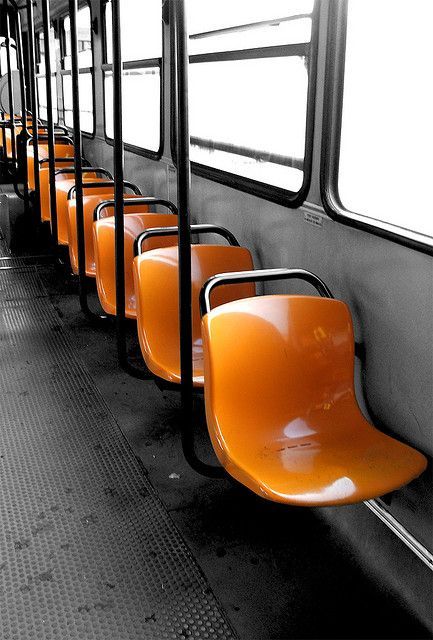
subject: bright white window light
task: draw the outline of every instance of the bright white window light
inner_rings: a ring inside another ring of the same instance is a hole
[[[409,236],[413,232],[433,237],[433,208],[429,196],[432,174],[431,151],[433,147],[433,95],[432,80],[433,41],[431,31],[433,20],[433,0],[349,0],[340,157],[338,187],[340,199],[349,216],[356,214],[399,227]]]

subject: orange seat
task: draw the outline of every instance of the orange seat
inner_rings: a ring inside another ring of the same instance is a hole
[[[157,227],[172,226],[177,224],[177,216],[172,214],[142,213],[149,208],[139,204],[137,207],[128,207],[124,212],[129,214],[124,218],[125,311],[126,317],[135,319],[137,315],[136,308],[136,298],[133,277],[134,243],[137,237],[145,230]],[[100,219],[94,223],[93,228],[94,247],[96,266],[96,279],[98,293],[101,305],[105,312],[112,315],[116,314],[115,254],[115,222],[113,216]],[[158,237],[147,240],[145,246],[147,250],[171,246],[177,243],[177,237]],[[107,212],[113,211],[112,206]],[[141,213],[135,212],[141,209]]]
[[[41,216],[43,221],[51,221],[50,204],[50,176],[48,163],[44,163],[39,170],[40,194],[40,204]],[[69,160],[62,160],[56,159],[55,164],[55,169],[63,169],[73,165],[73,157]],[[75,170],[71,169],[71,173],[56,175],[56,181],[64,180],[73,178]]]
[[[94,241],[93,230],[94,212],[97,205],[103,202],[114,198],[114,185],[113,188],[106,187],[104,192],[99,193],[99,189],[93,189],[91,194],[83,195],[83,209],[85,240],[85,251],[86,275],[92,277],[96,277],[96,271]],[[76,200],[72,199],[68,201],[68,235],[70,262],[74,273],[78,275],[78,243],[76,209]],[[125,213],[134,212],[148,212],[148,207],[144,205],[137,205],[136,207],[132,207],[125,209]],[[114,248],[113,255],[109,254],[110,249],[106,246],[103,253],[104,257],[103,260],[109,262],[114,259]],[[131,194],[125,194],[123,199],[127,200],[140,197],[139,195]],[[113,208],[112,207],[109,210],[112,215]],[[133,254],[130,259],[132,266]],[[94,195],[95,190],[98,194]]]
[[[69,174],[58,174],[56,177],[56,195],[57,215],[58,237],[58,243],[62,245],[68,245],[69,241],[68,230],[68,195],[71,188],[75,186],[75,177],[69,177]],[[98,182],[105,183],[101,187],[92,189],[92,194],[107,194],[107,178],[97,178],[95,172],[90,171],[86,171],[83,180],[83,188],[85,193],[85,184]]]
[[[155,375],[169,382],[181,383],[180,367],[179,342],[178,248],[174,247],[146,251],[134,259],[134,281],[137,300],[137,325],[140,344],[143,356],[148,367]],[[251,254],[246,248],[232,246],[206,245],[191,246],[193,347],[193,382],[195,387],[202,387],[204,382],[202,343],[198,299],[200,290],[204,282],[212,275],[219,272],[251,270],[253,264]],[[215,297],[215,304],[221,304],[242,297],[254,295],[254,285],[248,284],[219,289]]]
[[[28,186],[30,190],[35,190],[34,175],[34,151],[32,143],[30,142],[27,147],[27,162]],[[74,147],[72,144],[56,143],[55,146],[55,158],[71,157],[72,163],[73,165]],[[38,145],[38,156],[39,160],[46,159],[49,157],[48,144],[43,143]]]
[[[304,506],[344,505],[374,498],[399,488],[420,475],[426,467],[426,459],[421,453],[379,431],[363,417],[357,403],[354,390],[354,340],[351,316],[348,307],[341,301],[317,297],[274,295],[241,300],[212,310],[204,316],[202,323],[204,352],[206,416],[211,439],[218,458],[230,475],[259,495],[273,501]]]

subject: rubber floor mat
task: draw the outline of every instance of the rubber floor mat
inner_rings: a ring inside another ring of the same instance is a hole
[[[86,371],[74,355],[68,335],[56,313],[33,267],[0,271],[0,637],[4,640],[69,640],[196,639],[233,638],[234,634],[204,577]]]

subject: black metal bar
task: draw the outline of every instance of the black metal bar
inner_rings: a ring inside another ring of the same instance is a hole
[[[71,146],[75,145],[74,144],[71,138],[66,136],[63,134],[55,134],[54,141],[55,139],[55,143],[61,144],[65,144]],[[40,143],[44,143],[49,141],[49,137],[48,134],[42,133],[44,134],[39,133],[38,136],[38,140]],[[29,142],[33,140],[33,135],[28,138]]]
[[[54,128],[52,108],[51,65],[50,16],[50,0],[41,0],[42,4],[42,10],[44,43],[45,71],[46,83],[47,113],[48,139],[49,174],[50,190],[50,208],[51,228],[54,241],[54,249],[57,253],[58,241],[57,204],[55,178],[55,151]]]
[[[94,182],[82,183],[82,194],[84,191],[84,189],[94,189],[108,187],[114,188],[114,181],[101,181],[99,182]],[[75,198],[78,202],[78,190],[76,184],[70,188],[68,192],[67,199],[70,200]]]
[[[8,87],[9,115],[11,134],[11,147],[13,167],[13,174],[16,175],[16,166],[17,162],[16,149],[15,124],[15,109],[14,100],[13,79],[11,65],[11,56],[10,52],[11,48],[10,39],[11,38],[10,31],[10,17],[8,4],[8,0],[3,0],[3,8],[5,17],[6,29],[6,53],[7,67]]]
[[[124,71],[141,69],[146,68],[158,68],[160,65],[160,58],[152,58],[150,59],[145,59],[129,61],[122,62],[123,68]],[[111,72],[114,66],[110,63],[104,63],[101,70]]]
[[[175,204],[167,200],[151,197],[141,197],[130,200],[124,201],[124,208],[140,205],[159,205],[167,207],[173,215],[178,215],[178,210]],[[94,215],[94,220],[96,221],[100,219],[103,210],[110,207],[114,207],[116,201],[112,200],[108,200],[101,203],[95,208]]]
[[[201,316],[203,316],[211,310],[210,296],[213,290],[219,286],[252,282],[259,282],[280,280],[287,279],[298,279],[306,281],[314,287],[322,297],[333,298],[333,295],[325,283],[317,276],[313,273],[302,269],[296,269],[279,268],[275,269],[265,269],[252,271],[234,272],[229,272],[215,275],[208,279],[200,291],[200,308]]]
[[[36,74],[35,48],[34,29],[34,19],[33,0],[27,0],[27,18],[28,40],[29,77],[30,79],[30,93],[32,109],[32,136],[34,167],[34,181],[36,194],[40,194],[39,156],[38,146],[39,142],[38,138],[39,134],[38,125],[38,102],[37,97]],[[38,202],[38,220],[42,222],[40,206]]]
[[[77,18],[78,4],[77,0],[69,0],[70,31],[71,47],[71,74],[73,105],[74,156],[75,176],[76,202],[76,207],[78,258],[79,297],[81,309],[87,318],[93,322],[99,322],[107,319],[106,315],[97,314],[90,310],[88,303],[85,255],[85,237],[84,222],[83,199],[83,176],[82,153],[82,140],[80,116],[79,85],[78,45],[77,26]],[[70,198],[70,191],[67,197]]]
[[[298,20],[311,18],[311,13],[303,13],[290,16],[285,16],[278,18],[271,19],[242,24],[224,28],[193,34],[189,36],[189,40],[195,40],[224,35],[232,33],[236,33],[258,29],[269,26],[279,26],[280,24]]]
[[[19,12],[16,13],[16,33],[17,55],[17,65],[19,70],[20,78],[21,110],[21,116],[22,124],[21,131],[19,136],[20,142],[18,158],[22,160],[22,167],[20,167],[20,161],[18,164],[23,180],[24,203],[25,215],[29,216],[29,196],[28,177],[27,154],[27,140],[28,136],[27,123],[27,97],[24,68],[25,66],[22,41],[22,32],[21,17]]]
[[[69,136],[69,131],[64,127],[58,124],[54,125],[54,134],[57,135],[61,135],[66,137]],[[35,130],[33,129],[37,129],[40,134],[43,135],[40,130],[47,130],[48,128],[47,126],[39,123],[38,122],[37,126],[33,125],[33,124],[29,126],[28,127],[29,132]]]
[[[211,224],[192,224],[190,228],[193,235],[212,234],[219,235],[226,239],[231,246],[239,247],[240,245],[233,233],[224,227]],[[161,237],[178,235],[178,227],[156,227],[145,230],[136,238],[134,246],[135,255],[140,255],[142,252],[142,246],[144,242],[152,237]]]
[[[72,162],[74,158],[70,157],[56,157],[55,160],[56,164],[61,163]],[[48,158],[44,158],[39,161],[40,168],[43,164],[47,164],[50,160]],[[71,165],[65,169],[68,169],[68,173],[71,172],[71,173],[75,171],[75,166]],[[83,157],[83,163],[86,164],[86,169],[87,167],[87,162]],[[59,170],[60,169],[56,168],[56,175]]]
[[[122,114],[122,76],[123,72],[121,42],[121,31],[120,4],[119,0],[112,0],[111,4],[112,14],[112,41],[113,63],[113,114],[114,144],[113,148],[114,154],[114,199],[115,205],[114,209],[115,231],[115,274],[116,296],[116,334],[117,352],[119,364],[123,370],[137,378],[149,380],[152,376],[147,367],[138,369],[129,363],[126,337],[125,290],[124,243],[124,190],[125,186],[124,175],[124,152]]]
[[[222,62],[262,58],[271,58],[284,57],[299,56],[303,57],[308,55],[309,51],[310,43],[297,43],[293,44],[244,49],[212,52],[191,55],[189,58],[190,63]]]
[[[83,184],[83,189],[89,189],[104,187],[109,187],[107,186],[113,187],[114,192],[114,181],[102,181],[100,182],[87,182]],[[142,195],[138,187],[132,183],[128,182],[129,181],[124,181],[124,188],[130,188],[133,192],[133,193],[137,195]],[[75,198],[75,186],[72,186],[68,193],[68,199]],[[86,168],[86,172],[90,170]]]
[[[113,178],[112,174],[107,170],[101,167],[94,167],[90,165],[82,166],[82,173],[99,173],[103,174],[107,178],[107,182],[97,183],[88,183],[91,184],[102,184],[103,187],[107,184],[112,184]],[[73,167],[64,168],[56,169],[56,175],[64,174],[69,173],[71,169],[75,168]],[[71,160],[71,158],[68,159]]]
[[[177,119],[176,135],[177,141],[177,191],[179,215],[179,241],[178,245],[179,257],[179,296],[181,399],[182,418],[181,425],[182,447],[185,458],[193,469],[207,477],[220,477],[225,474],[222,468],[207,464],[198,459],[195,450],[193,422],[193,371],[192,348],[191,257],[190,201],[189,194],[191,173],[189,151],[188,92],[188,40],[185,10],[185,0],[178,0],[171,5],[174,41],[176,49],[175,63],[176,85]]]
[[[88,74],[93,72],[93,67],[80,67],[79,70],[79,74]],[[61,69],[60,71],[60,75],[64,76],[68,75],[72,75],[72,73],[71,69]]]
[[[1,112],[2,118],[0,122],[1,132],[2,130],[2,146],[3,152],[5,155],[5,157],[2,156],[2,162],[5,162],[6,168],[7,166],[7,160],[6,137],[6,125],[9,124],[4,118],[5,118],[5,114],[3,110]],[[1,54],[0,56],[0,74],[1,78],[4,75],[1,60]],[[1,14],[2,9],[0,7],[0,16]],[[1,47],[0,50],[1,52]]]
[[[114,216],[115,224],[115,271],[116,293],[116,330],[117,352],[120,366],[124,369],[128,369],[128,359],[126,341],[125,290],[124,255],[124,155],[122,113],[122,76],[123,72],[121,42],[121,25],[119,0],[111,0],[112,18],[113,92],[114,163],[115,185],[114,196],[115,202]]]

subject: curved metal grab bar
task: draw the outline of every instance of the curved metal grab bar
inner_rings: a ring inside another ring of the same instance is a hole
[[[136,239],[134,243],[134,249],[135,255],[140,255],[143,253],[142,246],[145,241],[152,237],[169,236],[178,235],[178,227],[159,227],[157,228],[152,228],[142,232]],[[221,226],[209,224],[194,224],[190,226],[192,234],[208,234],[210,233],[220,235],[226,239],[230,245],[239,247],[240,245],[235,236],[227,229]]]
[[[54,158],[55,162],[69,162],[73,161],[73,157],[56,157]],[[40,160],[39,161],[39,165],[41,166],[46,163],[49,164],[49,158],[44,158]],[[83,163],[85,163],[85,167],[89,167],[91,166],[89,162],[86,158],[82,158]],[[70,165],[71,169],[74,169],[73,165]],[[64,168],[68,168],[70,167],[66,167]]]
[[[279,280],[286,279],[298,279],[306,281],[314,287],[322,297],[333,298],[333,295],[325,283],[317,276],[313,273],[303,269],[298,269],[279,268],[275,269],[264,269],[252,271],[238,272],[229,272],[221,274],[217,274],[208,279],[201,289],[199,298],[200,312],[202,317],[211,310],[210,297],[212,292],[216,287],[225,285]]]
[[[83,189],[87,189],[98,188],[109,186],[114,188],[114,181],[110,173],[111,180],[109,181],[83,183]],[[141,192],[138,186],[133,183],[127,182],[129,181],[124,181],[124,187],[132,190],[135,195],[141,195]],[[75,197],[76,186],[73,186],[68,193],[68,200]],[[86,172],[90,171],[86,167]],[[108,173],[106,170],[102,170]]]
[[[174,215],[178,215],[178,210],[176,206],[170,201],[157,198],[149,197],[139,197],[132,200],[124,200],[124,207],[130,207],[139,205],[143,204],[144,205],[159,205],[167,207]],[[98,221],[100,219],[102,211],[107,208],[115,206],[116,203],[115,200],[107,200],[97,205],[94,212],[94,221]]]
[[[67,143],[72,146],[74,145],[73,139],[63,134],[55,134],[54,140],[55,144],[63,143]],[[38,134],[38,142],[44,143],[49,140],[49,136],[46,134]],[[32,135],[27,138],[27,146],[30,146],[29,143],[32,143],[35,137]]]
[[[111,173],[107,170],[103,168],[99,167],[93,167],[90,164],[82,168],[88,172],[90,171],[96,173],[101,173],[111,180],[113,179]],[[62,168],[56,169],[55,174],[57,175],[71,172],[71,169],[74,170],[74,164],[69,167]],[[73,158],[69,158],[70,161],[73,161]]]

